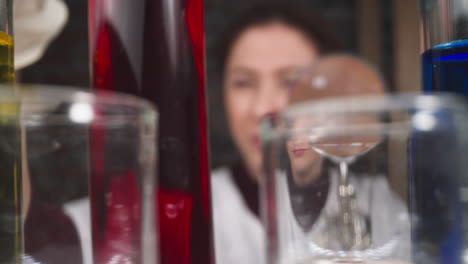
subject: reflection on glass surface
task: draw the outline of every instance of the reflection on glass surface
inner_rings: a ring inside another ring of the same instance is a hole
[[[264,149],[266,178],[263,184],[263,198],[268,234],[268,263],[432,263],[439,260],[426,249],[412,243],[411,237],[413,232],[432,220],[419,218],[418,211],[410,211],[409,203],[422,203],[418,185],[410,185],[409,197],[400,196],[401,188],[396,182],[414,182],[421,168],[431,169],[421,160],[440,160],[440,144],[426,139],[438,137],[447,142],[444,138],[450,137],[461,145],[466,144],[465,126],[447,120],[467,120],[468,114],[461,100],[450,97],[404,95],[383,95],[379,96],[344,97],[305,102],[291,106],[278,117],[271,117],[264,120],[262,134],[265,144]],[[461,157],[461,148],[448,145],[442,151],[452,158],[437,166],[438,173],[456,180]],[[407,170],[397,175],[388,175],[381,165],[389,162],[389,147],[387,142],[401,142],[405,144],[400,153],[393,153]],[[360,168],[355,167],[353,163],[361,159],[367,159]]]
[[[46,86],[18,86],[18,94],[7,93],[9,86],[0,86],[0,136],[5,139],[20,126],[22,132],[17,134],[19,148],[12,147],[15,141],[0,143],[0,153],[9,153],[0,155],[0,167],[4,167],[13,156],[22,163],[17,171],[22,177],[15,181],[14,192],[21,197],[17,200],[0,199],[1,207],[23,208],[23,217],[19,211],[20,225],[24,225],[24,233],[16,232],[19,228],[0,222],[0,232],[15,232],[24,243],[24,252],[5,247],[0,250],[1,257],[19,252],[23,263],[59,263],[80,264],[125,262],[132,263],[152,263],[156,262],[155,225],[155,158],[156,112],[150,104],[134,97],[112,93],[92,94],[78,90]],[[7,210],[0,211],[0,219],[12,219]],[[105,236],[102,240],[93,239],[97,234]],[[9,112],[14,105],[22,108]],[[99,179],[105,188],[99,189]],[[4,173],[4,177],[14,177]],[[9,238],[2,235],[2,239]]]

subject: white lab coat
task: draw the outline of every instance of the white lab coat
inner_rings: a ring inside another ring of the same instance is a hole
[[[93,264],[92,246],[91,223],[91,218],[90,201],[88,197],[69,202],[64,205],[63,209],[66,215],[70,217],[76,228],[80,241],[83,260],[83,264]]]
[[[216,263],[229,264],[258,264],[265,263],[266,256],[265,243],[265,232],[259,219],[249,210],[236,186],[228,169],[222,168],[212,172],[212,197],[214,224]],[[405,205],[391,190],[387,181],[384,177],[369,177],[363,176],[351,178],[357,194],[357,204],[359,209],[366,214],[370,213],[371,222],[378,225],[372,233],[372,242],[378,245],[382,244],[389,237],[394,234],[400,234],[395,242],[396,246],[391,255],[394,259],[409,260],[410,254],[410,230],[408,213]],[[306,236],[309,241],[320,243],[324,238],[322,233],[326,223],[326,215],[332,215],[338,210],[337,195],[338,175],[332,171],[329,192],[323,209],[320,215],[309,232],[303,233],[294,218],[290,204],[286,178],[279,173],[277,186],[278,190],[277,195],[279,214],[280,258],[282,263],[295,263],[300,260],[306,259],[312,255],[310,247],[305,248],[304,243],[294,243],[294,241],[304,241]]]
[[[234,183],[229,170],[225,168],[216,170],[212,173],[211,182],[213,213],[215,251],[216,263],[229,264],[260,264],[265,263],[265,254],[264,231],[261,223],[257,217],[250,211],[245,203],[241,194]]]
[[[265,231],[260,220],[250,211],[232,178],[230,171],[225,167],[212,172],[211,183],[213,211],[216,263],[223,264],[260,264],[265,263],[266,255]],[[358,208],[364,213],[370,213],[371,222],[380,224],[372,234],[372,241],[377,244],[381,244],[390,234],[399,233],[400,235],[392,257],[402,260],[409,260],[410,252],[410,230],[407,209],[401,200],[393,193],[384,177],[373,177],[360,176],[350,178],[356,190]],[[306,249],[303,244],[293,243],[307,236],[309,240],[319,243],[323,238],[321,233],[325,227],[326,221],[325,216],[334,214],[338,208],[336,191],[338,175],[332,171],[329,192],[322,212],[314,224],[310,232],[303,233],[294,218],[290,204],[286,179],[281,173],[278,177],[278,197],[280,233],[281,263],[294,263],[301,259],[307,259],[311,254],[310,249]],[[67,204],[64,208],[66,214],[70,216],[77,228],[83,248],[82,249],[85,264],[92,264],[89,200],[83,199]]]

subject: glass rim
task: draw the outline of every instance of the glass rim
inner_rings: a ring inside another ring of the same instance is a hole
[[[290,105],[284,110],[275,115],[269,115],[261,120],[260,128],[260,132],[262,143],[268,143],[286,137],[293,135],[314,132],[331,133],[338,127],[334,126],[328,126],[313,128],[293,129],[288,126],[298,119],[308,120],[312,115],[321,116],[327,115],[342,116],[357,114],[375,115],[379,118],[389,118],[394,113],[405,113],[417,112],[423,114],[419,117],[426,117],[434,112],[448,110],[455,114],[460,113],[468,113],[468,109],[464,97],[458,96],[448,93],[435,93],[431,94],[411,93],[397,93],[393,94],[371,95],[364,95],[333,97],[306,101]],[[361,124],[354,126],[344,122],[338,129],[346,129],[347,133],[352,134],[363,134],[367,133],[372,134],[373,131],[381,131],[386,134],[397,133],[406,133],[410,127],[421,130],[427,130],[428,128],[418,122],[413,122],[409,120],[401,120],[402,116],[394,116],[395,118],[391,123],[383,120],[374,126]],[[437,126],[430,129],[444,130],[444,126]]]
[[[0,84],[0,109],[1,111],[1,104],[7,105],[12,104],[19,104],[19,109],[11,111],[4,110],[0,112],[0,118],[12,119],[16,119],[24,123],[39,121],[47,117],[47,123],[62,123],[107,124],[127,122],[142,122],[143,119],[149,122],[156,122],[158,118],[158,114],[156,106],[144,99],[135,96],[117,92],[103,91],[89,91],[79,87],[42,84]],[[88,116],[81,119],[72,119],[71,112],[73,107],[82,111],[87,112]],[[51,111],[64,104],[70,107],[70,113],[57,113],[53,111]],[[107,107],[114,107],[117,109],[121,108],[128,111],[122,112],[107,113],[98,109],[104,109]]]
[[[341,96],[339,97],[332,97],[315,100],[310,100],[290,105],[290,106],[278,115],[279,120],[289,120],[301,117],[305,115],[320,113],[361,112],[369,112],[400,111],[404,110],[433,111],[448,109],[455,111],[466,111],[467,109],[461,96],[448,93],[434,93],[430,94],[412,93],[396,93],[392,94],[372,95]]]

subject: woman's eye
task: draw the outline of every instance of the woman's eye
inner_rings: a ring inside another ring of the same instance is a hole
[[[246,88],[253,87],[254,83],[253,81],[249,80],[234,80],[232,83],[235,88]]]
[[[291,88],[296,85],[296,84],[300,77],[299,71],[298,70],[294,70],[287,73],[288,74],[281,75],[279,80],[283,88]]]
[[[296,79],[294,78],[286,78],[281,81],[281,86],[284,88],[288,88],[286,89],[292,88],[295,84],[296,83]]]

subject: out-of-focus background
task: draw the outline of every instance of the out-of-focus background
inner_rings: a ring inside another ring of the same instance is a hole
[[[389,91],[420,91],[419,53],[419,24],[417,0],[304,0],[304,4],[315,14],[319,14],[330,26],[344,46],[346,51],[364,58],[384,74]],[[207,45],[208,81],[211,152],[211,166],[216,167],[232,162],[238,157],[230,138],[224,118],[221,81],[218,75],[216,61],[212,52],[221,33],[229,22],[242,10],[248,6],[266,0],[240,0],[236,1],[216,0],[205,0],[205,20]]]
[[[330,24],[345,47],[346,51],[363,57],[373,64],[382,72],[385,77],[390,91],[420,91],[419,64],[419,24],[417,0],[304,0],[305,4],[310,8],[311,12],[320,14],[326,22]],[[46,49],[41,59],[32,65],[18,71],[18,80],[27,83],[43,83],[89,87],[89,79],[87,1],[83,0],[62,0],[68,8],[69,17],[63,29]],[[245,8],[258,2],[267,0],[239,0],[235,1],[219,0],[204,0],[205,12],[205,23],[207,50],[207,70],[211,150],[211,166],[216,167],[230,162],[236,159],[237,155],[229,136],[225,122],[221,94],[222,90],[213,51],[215,44],[221,33],[229,22]]]

